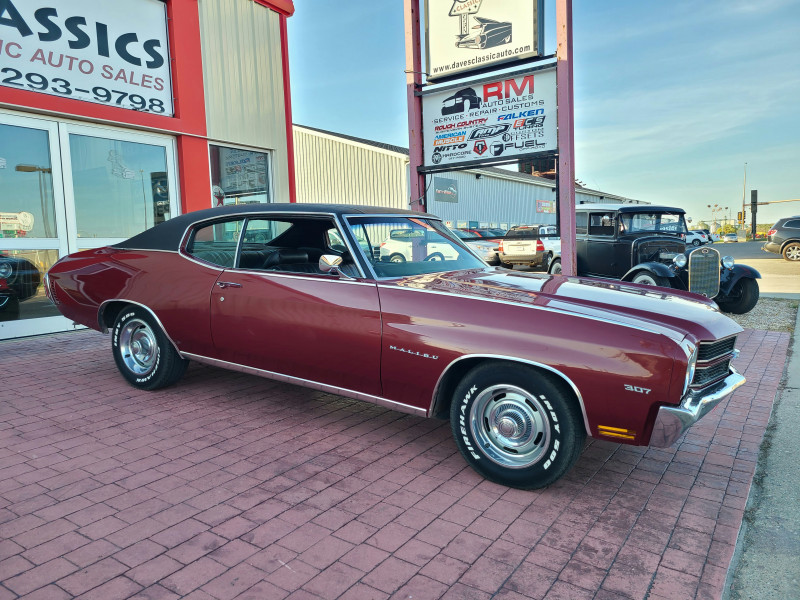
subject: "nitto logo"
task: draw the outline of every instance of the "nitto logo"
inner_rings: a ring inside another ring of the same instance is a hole
[[[499,125],[481,127],[477,128],[470,134],[469,139],[472,140],[495,137],[504,133],[509,130],[509,125],[505,124]]]
[[[487,143],[483,139],[475,142],[473,150],[479,155],[483,155],[488,149]]]

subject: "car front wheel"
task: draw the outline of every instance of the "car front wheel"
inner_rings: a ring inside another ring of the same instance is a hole
[[[168,386],[178,381],[185,371],[189,361],[182,359],[151,315],[142,308],[129,306],[122,310],[116,320],[112,333],[112,349],[116,365],[123,376],[134,387],[145,390],[153,390]]]
[[[495,362],[483,363],[468,373],[456,389],[451,406],[451,429],[460,451],[472,468],[484,477],[500,484],[521,489],[536,489],[550,485],[567,473],[579,458],[586,435],[580,409],[575,399],[544,374],[529,366]]]
[[[784,259],[790,261],[800,261],[800,243],[793,242],[786,245],[782,252]]]
[[[752,310],[755,306],[759,298],[759,287],[756,279],[746,278],[740,278],[733,286],[730,292],[726,297],[718,299],[717,302],[722,311],[735,314],[744,314]]]
[[[656,275],[646,271],[638,272],[632,279],[631,282],[646,285],[665,287],[671,287],[667,278]]]

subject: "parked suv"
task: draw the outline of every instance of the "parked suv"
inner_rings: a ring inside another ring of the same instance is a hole
[[[612,278],[635,283],[680,289],[704,295],[715,300],[723,311],[740,314],[748,312],[755,306],[759,297],[757,280],[761,276],[753,267],[737,264],[731,256],[721,257],[718,251],[708,246],[696,247],[686,245],[684,238],[687,232],[684,209],[646,205],[588,204],[578,206],[576,212],[576,253],[578,276]],[[549,268],[550,273],[561,272],[560,259],[554,259]]]
[[[781,254],[785,260],[792,261],[800,261],[800,215],[779,220],[770,230],[767,235],[767,240],[761,248],[766,251]]]
[[[499,246],[499,258],[502,265],[506,267],[511,267],[516,264],[531,266],[540,266],[547,267],[547,259],[551,254],[553,244],[560,241],[556,227],[552,225],[527,225],[515,227],[508,231]]]

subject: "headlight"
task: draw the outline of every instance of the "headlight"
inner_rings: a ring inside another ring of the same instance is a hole
[[[688,361],[683,392],[682,396],[685,395],[695,375],[696,365],[698,354],[698,348],[693,344],[686,342],[682,346],[688,357]]]
[[[10,262],[0,262],[0,278],[7,279],[11,277],[13,271],[12,266]]]
[[[680,268],[684,268],[685,267],[687,263],[687,259],[685,255],[683,254],[678,254],[673,258],[673,262],[676,266]]]
[[[722,258],[722,264],[724,268],[729,269],[733,268],[735,261],[733,257],[731,256],[726,256]]]

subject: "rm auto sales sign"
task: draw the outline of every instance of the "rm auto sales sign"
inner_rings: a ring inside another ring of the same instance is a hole
[[[173,114],[167,27],[166,4],[159,0],[69,0],[0,0],[0,86],[19,89],[168,116]]]
[[[423,96],[424,167],[449,166],[477,161],[486,162],[499,162],[525,155],[555,151],[557,147],[556,71],[552,68],[517,77],[505,78],[478,84],[468,84],[445,91],[431,93]]]

